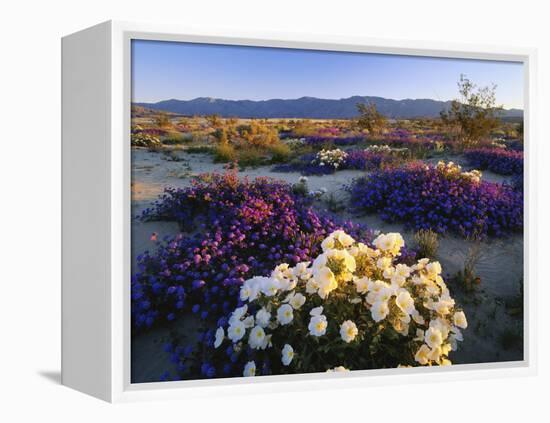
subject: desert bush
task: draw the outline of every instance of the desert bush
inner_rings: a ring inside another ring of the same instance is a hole
[[[387,119],[380,113],[378,111],[375,105],[371,103],[372,104],[357,104],[357,108],[359,113],[359,116],[356,121],[359,128],[368,130],[369,134],[378,134],[382,132],[387,125]]]
[[[161,140],[162,144],[167,145],[178,145],[186,143],[190,141],[190,139],[189,138],[185,138],[182,134],[178,132],[174,132],[169,134]]]
[[[378,213],[383,220],[391,222],[404,222],[407,227],[417,230],[430,229],[438,233],[454,232],[466,236],[476,233],[483,235],[503,236],[523,229],[523,194],[507,185],[482,181],[480,172],[462,172],[457,165],[440,163],[436,166],[413,163],[400,168],[376,171],[366,177],[355,179],[349,188],[351,196],[350,205],[359,212]]]
[[[463,148],[469,148],[476,145],[481,140],[488,137],[499,126],[500,122],[498,117],[502,108],[496,105],[496,86],[479,88],[463,75],[461,75],[458,85],[459,93],[459,98],[452,101],[450,109],[444,110],[441,114],[442,121],[447,125],[458,130],[458,136],[460,144]]]
[[[158,148],[162,147],[161,141],[157,137],[141,132],[131,134],[131,145],[137,147],[145,147],[150,149],[154,148]]]
[[[248,148],[242,148],[237,151],[237,156],[236,160],[240,168],[253,167],[258,167],[266,163],[266,158],[264,153],[261,149],[253,147]]]
[[[171,127],[172,123],[168,115],[164,114],[166,113],[162,113],[156,116],[155,115],[154,121],[155,125],[162,128]]]
[[[269,151],[272,157],[271,158],[272,163],[282,163],[288,161],[292,152],[290,146],[282,142],[278,142],[269,147]]]
[[[232,162],[237,159],[237,153],[232,145],[228,143],[220,143],[215,146],[213,151],[214,155],[214,161],[223,163]]]
[[[438,234],[430,229],[422,229],[415,232],[414,237],[416,244],[416,249],[419,257],[426,258],[435,258],[439,245]]]
[[[462,338],[461,330],[468,328],[465,313],[457,306],[441,276],[442,270],[439,263],[423,259],[410,266],[399,263],[400,252],[404,244],[401,234],[394,233],[381,235],[373,241],[373,248],[358,241],[343,231],[334,231],[321,242],[322,250],[312,260],[292,265],[282,261],[266,276],[256,275],[244,281],[239,290],[240,304],[227,317],[220,320],[218,329],[207,331],[202,338],[207,347],[198,360],[189,364],[204,377],[229,376],[247,376],[434,365],[450,365],[449,356]]]

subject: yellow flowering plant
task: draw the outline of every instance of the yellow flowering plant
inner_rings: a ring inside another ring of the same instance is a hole
[[[284,263],[277,266],[269,277],[254,277],[244,282],[239,295],[243,304],[230,315],[226,326],[217,329],[214,347],[238,352],[247,351],[245,375],[252,375],[251,369],[270,368],[268,373],[297,373],[326,371],[342,368],[351,370],[426,365],[451,365],[449,356],[462,338],[461,330],[467,327],[466,315],[455,303],[441,275],[441,265],[424,258],[409,266],[399,262],[400,251],[404,246],[403,238],[397,233],[380,234],[369,246],[355,240],[343,231],[335,231],[322,242],[322,253],[311,262],[298,263],[294,268]]]

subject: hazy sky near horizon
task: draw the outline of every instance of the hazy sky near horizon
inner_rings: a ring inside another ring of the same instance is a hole
[[[521,63],[373,54],[236,46],[199,44],[175,42],[140,40],[132,40],[132,102],[154,102],[170,99],[188,100],[199,97],[210,97],[237,100],[293,99],[305,96],[334,99],[345,98],[356,95],[365,96],[377,96],[394,99],[416,98],[427,98],[445,101],[457,97],[457,84],[460,74],[464,74],[478,86],[497,85],[497,102],[507,108],[523,108],[523,67]]]

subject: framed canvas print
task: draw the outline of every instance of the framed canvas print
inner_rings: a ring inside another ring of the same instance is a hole
[[[410,383],[459,378],[523,375],[535,371],[533,241],[535,195],[532,140],[534,52],[529,50],[283,34],[232,34],[149,25],[109,22],[63,38],[63,384],[110,401],[233,392],[318,388],[380,383]]]

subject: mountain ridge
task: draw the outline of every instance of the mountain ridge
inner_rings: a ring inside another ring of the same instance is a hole
[[[374,103],[378,111],[389,118],[423,118],[438,117],[441,111],[447,109],[452,101],[441,101],[430,99],[406,99],[398,100],[375,96],[354,96],[338,99],[325,99],[306,96],[294,99],[242,100],[231,100],[209,97],[200,97],[190,100],[167,99],[154,103],[137,102],[132,104],[154,110],[176,113],[182,115],[209,115],[216,114],[223,117],[258,118],[300,118],[341,119],[352,118],[358,115],[356,104],[361,103]],[[504,109],[502,117],[522,117],[524,111],[520,109]]]

